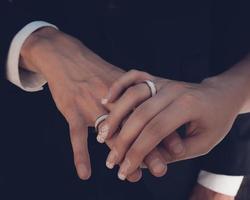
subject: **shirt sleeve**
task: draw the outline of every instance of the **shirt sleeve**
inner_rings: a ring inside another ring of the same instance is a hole
[[[205,171],[201,171],[198,177],[198,183],[203,186],[215,192],[223,194],[230,196],[236,196],[241,185],[243,178],[243,176],[232,176],[217,174],[212,173]]]
[[[57,27],[49,23],[42,21],[35,21],[28,24],[19,31],[14,37],[11,43],[8,53],[6,69],[7,79],[14,84],[24,90],[29,92],[33,92],[38,91],[43,89],[43,87],[42,87],[46,82],[46,80],[39,74],[25,70],[19,67],[19,61],[20,53],[22,46],[27,38],[35,31],[43,27],[52,27],[56,29],[57,29]]]

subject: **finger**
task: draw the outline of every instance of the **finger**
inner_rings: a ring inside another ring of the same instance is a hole
[[[193,114],[190,109],[190,108],[180,104],[177,100],[169,105],[167,108],[162,111],[155,117],[146,125],[141,133],[135,141],[131,146],[127,152],[124,160],[119,170],[120,177],[125,177],[137,168],[148,153],[154,149],[162,140],[177,129],[177,128],[191,120]]]
[[[168,150],[170,154],[177,157],[183,155],[185,150],[183,142],[180,136],[177,132],[173,132],[175,133],[172,133],[167,137],[163,139],[162,143],[164,147],[165,147],[167,151]]]
[[[155,148],[145,157],[144,161],[153,176],[160,177],[165,175],[167,171],[167,165],[165,160],[164,159],[164,158],[158,150],[158,148]]]
[[[123,119],[127,117],[129,113],[131,113],[134,109],[136,107],[144,101],[150,97],[150,91],[146,84],[138,84],[136,85],[131,87],[127,89],[125,93],[118,99],[108,117],[99,127],[99,136],[97,137],[101,138],[101,141],[105,141],[105,140],[113,135],[113,133],[117,131],[123,120]]]
[[[72,146],[74,157],[74,161],[75,165],[79,178],[85,180],[89,178],[91,174],[90,158],[89,157],[88,146],[87,142],[88,134],[88,130],[83,121],[81,121],[78,117],[78,119],[77,123],[71,123],[70,126],[70,135]]]
[[[93,122],[90,123],[93,124],[94,124],[97,134],[97,137],[96,138],[98,142],[103,143],[104,143],[104,141],[102,137],[99,136],[106,130],[102,129],[104,128],[100,129],[101,124],[104,122],[108,115],[108,114],[107,110],[100,105],[96,105],[96,110],[94,116],[96,117],[93,117]]]
[[[162,157],[161,153],[158,148],[156,149],[155,149],[151,152],[149,154],[141,165],[139,169],[138,169],[134,172],[132,174],[128,175],[127,180],[131,182],[136,182],[140,180],[142,176],[142,174],[141,169],[145,169],[148,168],[154,176],[158,177],[162,176],[166,173],[167,169],[167,163],[163,156]],[[115,136],[107,140],[106,143],[110,148],[112,148],[114,143],[114,138],[115,140],[116,134]]]
[[[153,118],[175,99],[178,94],[179,93],[175,91],[176,87],[162,87],[157,94],[146,101],[140,105],[136,108],[122,127],[119,134],[116,139],[114,143],[114,147],[109,154],[107,160],[107,166],[112,168],[115,164],[120,163],[128,149],[143,129],[150,121]]]
[[[127,176],[127,180],[130,182],[137,182],[141,179],[142,175],[142,171],[139,167],[136,171],[131,174]]]
[[[130,182],[137,182],[141,179],[142,175],[142,172],[140,168],[137,169],[137,170],[129,175],[128,174],[127,180]],[[107,140],[106,141],[105,143],[110,147],[108,148],[112,148],[113,146],[114,140],[116,136],[117,135],[113,135],[115,136]]]
[[[170,161],[172,158],[172,154],[170,154],[166,147],[162,146],[164,145],[159,145],[158,148],[158,150],[162,157],[164,158],[165,164],[167,164],[172,163]]]
[[[149,99],[136,108],[132,114],[129,117],[125,123],[122,127],[119,134],[117,135],[112,149],[108,156],[107,161],[107,167],[112,168],[116,164],[120,163],[128,149],[143,129],[144,126],[168,104],[172,99],[171,97],[166,96],[162,93],[159,93]]]
[[[137,170],[129,175],[128,174],[127,180],[130,182],[137,182],[141,179],[142,175],[142,172],[140,168],[137,169]],[[106,140],[105,144],[106,143],[110,149],[112,149],[116,135],[113,136],[113,137],[107,140]]]
[[[90,95],[86,95],[84,99],[80,98],[76,102],[79,107],[69,109],[72,111],[67,114],[65,112],[65,116],[69,124],[70,131],[70,135],[74,157],[74,161],[79,177],[84,180],[89,178],[91,174],[90,158],[89,157],[87,140],[88,136],[88,126],[93,125],[97,117],[106,113],[107,112],[103,106],[96,100]]]
[[[102,103],[105,104],[109,102],[113,102],[115,99],[119,97],[122,92],[130,86],[141,82],[145,80],[149,80],[153,78],[154,77],[145,72],[140,71],[136,70],[130,70],[130,71],[124,74],[123,76],[113,83],[106,97],[102,99]]]
[[[130,182],[137,182],[141,179],[142,175],[142,173],[141,168],[138,168],[137,170],[129,175],[128,174],[127,180]],[[105,144],[106,143],[110,149],[112,149],[114,142],[115,139],[117,135],[116,133],[113,137],[107,140],[106,140]]]
[[[94,126],[95,123],[98,118],[103,115],[108,114],[108,110],[101,104],[100,104],[99,100],[95,99],[93,96],[89,95],[85,95],[83,100],[82,98],[77,100],[78,102],[79,108],[76,110],[75,108],[71,108],[72,110],[72,112],[78,113],[82,113],[83,118],[87,125],[88,126]],[[69,117],[70,119],[70,116]]]
[[[183,139],[183,145],[185,150],[183,154],[181,155],[172,155],[167,158],[168,157],[165,157],[168,163],[171,163],[183,160],[195,158],[200,156],[205,155],[218,143],[214,138],[208,137],[211,136],[211,133],[206,134],[206,133],[198,134],[196,134],[187,138]]]

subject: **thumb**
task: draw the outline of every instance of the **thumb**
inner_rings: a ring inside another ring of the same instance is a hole
[[[210,138],[208,134],[203,133],[201,134],[197,134],[183,139],[182,144],[184,148],[184,150],[182,154],[180,155],[168,155],[164,158],[166,158],[168,163],[176,162],[178,161],[190,159],[194,158],[207,154],[214,146],[212,138]]]

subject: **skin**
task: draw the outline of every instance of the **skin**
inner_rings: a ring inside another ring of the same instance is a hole
[[[101,104],[101,98],[107,93],[109,88],[115,80],[122,76],[124,71],[106,62],[102,58],[95,54],[86,47],[78,40],[68,35],[53,28],[48,27],[40,29],[32,34],[26,41],[23,46],[21,52],[21,66],[23,69],[38,73],[44,77],[48,81],[48,85],[53,98],[58,109],[68,122],[70,135],[74,157],[74,161],[79,177],[84,180],[89,178],[91,174],[91,168],[87,144],[87,139],[88,135],[87,126],[94,126],[94,123],[98,116],[105,114],[110,111]],[[146,157],[143,165],[149,168],[153,175],[157,176],[161,176],[166,173],[167,167],[161,154],[156,147]],[[142,174],[140,167],[139,167],[127,177],[130,182],[136,182],[141,178]],[[111,148],[113,144],[114,139],[106,140],[106,144]]]
[[[229,70],[217,76],[206,79],[199,84],[188,83],[175,81],[153,76],[144,72],[133,70],[127,73],[113,83],[108,94],[102,102],[107,105],[111,102],[116,102],[116,107],[110,114],[106,121],[102,123],[100,129],[108,130],[105,134],[99,133],[105,139],[111,137],[123,118],[129,114],[128,118],[116,137],[115,143],[106,161],[112,163],[122,162],[118,175],[123,180],[138,167],[148,153],[155,147],[164,143],[164,139],[173,135],[168,141],[168,145],[169,151],[162,152],[167,163],[175,162],[181,160],[192,158],[206,154],[222,140],[227,134],[231,128],[238,114],[244,113],[250,111],[250,93],[248,87],[250,83],[250,60],[247,56],[245,59]],[[146,86],[142,81],[147,79],[151,80],[156,84],[158,94],[140,103],[140,100],[147,97]],[[186,126],[186,136],[183,140],[175,133],[176,129],[182,125]],[[174,156],[169,154],[169,152],[179,152]]]
[[[234,200],[235,198],[231,196],[225,195],[211,191],[204,187],[198,184],[197,185],[194,189],[193,193],[190,198],[189,200],[204,200],[202,199],[211,200]]]
[[[81,42],[74,38],[52,28],[42,28],[31,35],[26,41],[22,48],[20,62],[23,69],[39,73],[44,76],[47,81],[52,95],[57,107],[66,119],[69,125],[72,146],[75,164],[79,177],[84,180],[89,178],[91,174],[91,170],[87,145],[87,127],[93,125],[96,118],[100,115],[112,111],[116,107],[114,102],[104,106],[100,103],[102,98],[108,91],[112,84],[124,74],[122,70],[108,63],[85,47]],[[166,164],[167,162],[165,154],[174,157],[179,154],[171,149],[172,140],[179,141],[178,134],[174,133],[168,137],[164,138],[161,144],[160,144],[148,153],[141,164],[149,169],[154,176],[163,176],[167,170]],[[128,181],[134,182],[139,181],[142,175],[141,169],[138,167],[135,171],[131,173],[126,177]],[[115,146],[115,138],[118,134],[114,132],[112,138],[104,140],[112,150]],[[146,99],[150,97],[148,93]]]

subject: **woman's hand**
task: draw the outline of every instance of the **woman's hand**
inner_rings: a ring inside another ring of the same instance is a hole
[[[115,142],[107,159],[107,163],[111,166],[118,163],[122,162],[118,175],[122,179],[124,179],[139,166],[146,156],[150,152],[157,146],[163,143],[164,139],[175,133],[167,143],[169,151],[164,151],[163,154],[168,163],[180,160],[187,159],[203,155],[207,153],[224,138],[229,131],[236,117],[242,110],[246,101],[246,95],[234,81],[228,82],[231,76],[225,75],[205,80],[201,83],[197,84],[174,81],[152,76],[144,72],[132,70],[113,83],[107,97],[102,102],[108,107],[115,103],[108,118],[100,126],[99,138],[103,140],[112,136],[118,129],[123,119],[128,118],[115,138]],[[157,89],[157,94],[149,99],[150,94],[146,84],[141,82],[148,79],[152,80],[156,85]],[[186,125],[186,137],[182,140],[175,131],[182,125]],[[148,100],[140,104],[141,99],[148,97]],[[169,154],[169,152],[176,152],[176,154]]]

